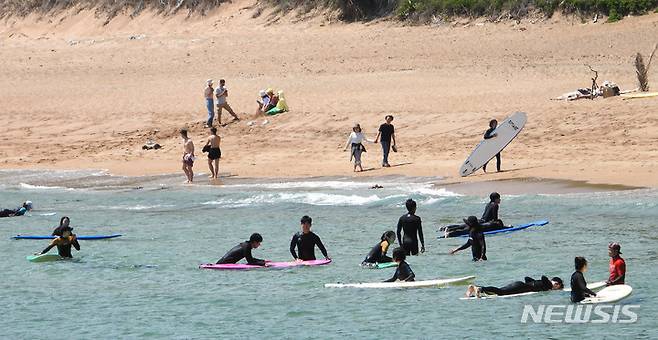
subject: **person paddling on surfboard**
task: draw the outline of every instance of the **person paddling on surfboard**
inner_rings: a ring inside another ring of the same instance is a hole
[[[606,282],[607,286],[614,285],[621,285],[625,284],[625,279],[626,267],[625,260],[619,255],[622,254],[620,250],[621,247],[619,243],[610,243],[608,247],[608,254],[611,258],[609,268],[610,274],[609,278]]]
[[[261,259],[255,258],[252,255],[252,250],[259,248],[263,240],[262,236],[258,233],[253,233],[248,240],[241,243],[237,245],[230,250],[220,259],[215,264],[234,264],[243,259],[244,257],[247,261],[247,264],[252,265],[263,266],[267,266],[266,261]]]
[[[516,281],[502,287],[469,285],[469,286],[466,292],[466,297],[481,297],[481,294],[502,296],[520,294],[531,292],[538,292],[554,290],[562,290],[564,287],[562,279],[558,277],[554,277],[551,279],[543,275],[539,281],[529,277],[525,277],[523,281]]]
[[[494,133],[498,123],[496,119],[492,119],[489,123],[489,129],[485,131],[484,138],[485,139],[497,138],[497,133]],[[494,156],[496,157],[497,167],[497,172],[501,172],[501,155],[502,154],[498,153]],[[484,163],[483,170],[486,174],[486,170],[488,162]]]
[[[391,231],[386,231],[381,237],[380,242],[375,245],[370,251],[362,263],[362,265],[393,262],[393,258],[386,256],[387,251],[391,244],[395,244],[396,237],[395,232]]]
[[[61,229],[61,235],[56,238],[52,240],[51,244],[39,253],[34,255],[42,255],[48,253],[53,247],[57,247],[58,253],[60,257],[67,258],[72,258],[71,248],[72,246],[78,251],[80,251],[80,246],[77,239],[76,235],[72,233],[73,228],[66,226]]]
[[[22,216],[33,209],[33,203],[30,201],[25,201],[21,206],[15,209],[4,209],[0,210],[0,217],[9,217]]]
[[[296,261],[307,261],[316,260],[314,251],[316,244],[326,259],[331,260],[319,236],[314,233],[310,230],[312,225],[312,218],[308,216],[303,216],[300,221],[302,230],[294,234],[291,240],[290,247],[290,252],[295,260]]]
[[[418,255],[419,251],[418,246],[418,239],[420,239],[421,246],[420,250],[421,254],[425,252],[424,241],[421,218],[416,215],[417,203],[412,199],[408,199],[405,203],[408,213],[400,217],[397,226],[397,236],[400,247],[407,251],[407,255]],[[404,231],[404,235],[402,235],[401,231]]]
[[[494,192],[490,194],[490,201],[485,208],[484,212],[480,221],[481,224],[487,224],[491,226],[504,227],[502,220],[500,220],[498,214],[501,201],[501,197],[499,193]]]
[[[591,290],[587,288],[587,284],[584,275],[588,268],[588,264],[587,260],[583,257],[575,257],[574,264],[575,262],[575,272],[572,274],[570,283],[571,287],[571,301],[575,303],[579,302],[583,300],[587,297],[596,296],[596,293]]]
[[[406,261],[406,250],[399,247],[394,249],[393,254],[392,253],[394,262],[399,263],[394,275],[389,279],[382,282],[388,282],[405,281],[407,282],[415,280],[415,275]]]
[[[477,217],[473,216],[469,216],[466,220],[465,218],[464,221],[469,228],[469,237],[467,242],[463,245],[450,251],[451,256],[457,252],[467,248],[471,247],[472,251],[473,261],[487,261],[486,252],[486,246],[485,237]]]

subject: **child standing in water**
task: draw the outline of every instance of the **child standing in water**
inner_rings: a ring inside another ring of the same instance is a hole
[[[393,250],[393,261],[399,264],[393,277],[383,282],[388,282],[405,281],[407,282],[414,281],[415,275],[408,264],[405,262],[406,258],[406,251],[399,247]]]
[[[193,166],[195,158],[194,153],[194,145],[192,140],[188,136],[188,132],[185,128],[180,131],[181,136],[183,139],[183,151],[182,164],[183,162],[182,169],[186,176],[187,180],[187,184],[193,183],[193,176],[194,178],[193,170]]]

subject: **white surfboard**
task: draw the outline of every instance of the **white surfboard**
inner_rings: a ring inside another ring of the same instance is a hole
[[[484,166],[487,162],[493,158],[507,146],[521,131],[524,127],[527,121],[527,114],[523,112],[517,112],[506,119],[499,123],[498,127],[493,132],[498,135],[493,138],[484,140],[479,143],[461,167],[459,171],[462,177],[468,176]]]
[[[642,92],[638,93],[634,93],[622,94],[621,97],[625,100],[630,99],[649,98],[654,97],[658,97],[658,92]]]
[[[454,284],[462,284],[467,283],[473,280],[476,276],[467,276],[458,278],[442,279],[419,281],[403,282],[405,281],[391,282],[383,282],[361,283],[344,284],[338,283],[333,283],[325,284],[325,288],[415,288],[438,287],[446,286]]]
[[[484,299],[503,298],[516,297],[536,294],[537,292],[528,292],[524,293],[514,294],[500,296],[496,295],[482,295],[478,298],[479,297],[463,297],[459,300],[469,300]],[[591,283],[586,286],[590,289],[594,290],[602,288],[606,286],[606,281],[600,281],[598,282]],[[565,292],[571,292],[571,288],[566,288],[562,290]]]
[[[582,304],[592,304],[611,303],[619,301],[631,295],[632,291],[632,287],[627,285],[613,285],[605,288],[598,292],[596,296],[587,298],[580,302]]]

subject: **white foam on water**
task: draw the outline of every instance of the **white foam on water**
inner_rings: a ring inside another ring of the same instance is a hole
[[[19,183],[19,187],[22,189],[31,190],[75,190],[74,188],[70,188],[58,186],[50,186],[34,185],[26,183]]]
[[[315,192],[285,192],[283,193],[260,194],[245,198],[237,199],[222,199],[204,202],[203,205],[219,205],[227,207],[241,207],[255,205],[264,205],[283,203],[297,203],[322,206],[356,206],[365,205],[396,198],[404,197],[404,195],[394,195],[382,197],[373,194],[368,196],[350,195],[334,194]]]

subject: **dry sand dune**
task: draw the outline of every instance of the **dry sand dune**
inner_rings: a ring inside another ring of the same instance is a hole
[[[51,19],[8,19],[0,22],[0,115],[5,125],[0,146],[0,168],[107,168],[113,173],[135,175],[179,171],[181,150],[177,129],[189,127],[199,150],[206,133],[202,126],[206,116],[202,92],[206,78],[227,78],[230,93],[229,102],[245,119],[221,129],[224,157],[221,171],[248,177],[289,177],[339,175],[352,175],[348,153],[341,151],[353,122],[359,122],[372,137],[385,114],[394,114],[400,152],[392,155],[393,169],[379,169],[379,147],[371,144],[364,158],[365,165],[376,169],[357,176],[377,176],[393,174],[445,176],[450,182],[461,181],[456,171],[482,135],[490,118],[501,118],[519,109],[529,113],[529,123],[523,133],[503,154],[505,173],[468,177],[467,181],[529,177],[582,180],[591,182],[643,186],[658,186],[658,98],[627,101],[617,98],[565,102],[548,100],[562,93],[590,85],[588,63],[600,71],[599,83],[608,78],[627,90],[637,87],[632,63],[634,52],[648,53],[658,36],[658,14],[629,18],[613,24],[583,24],[567,17],[535,22],[407,27],[388,21],[365,24],[330,23],[319,17],[303,21],[288,16],[271,25],[266,14],[254,20],[250,1],[236,1],[203,18],[161,17],[148,12],[134,19],[120,16],[106,26],[90,12],[68,12]],[[269,86],[285,90],[291,112],[274,117],[252,119],[258,90]],[[151,136],[165,147],[157,151],[143,151],[140,146]],[[654,65],[650,77],[654,90],[658,89],[658,66]],[[196,172],[208,172],[203,155],[195,165]]]

